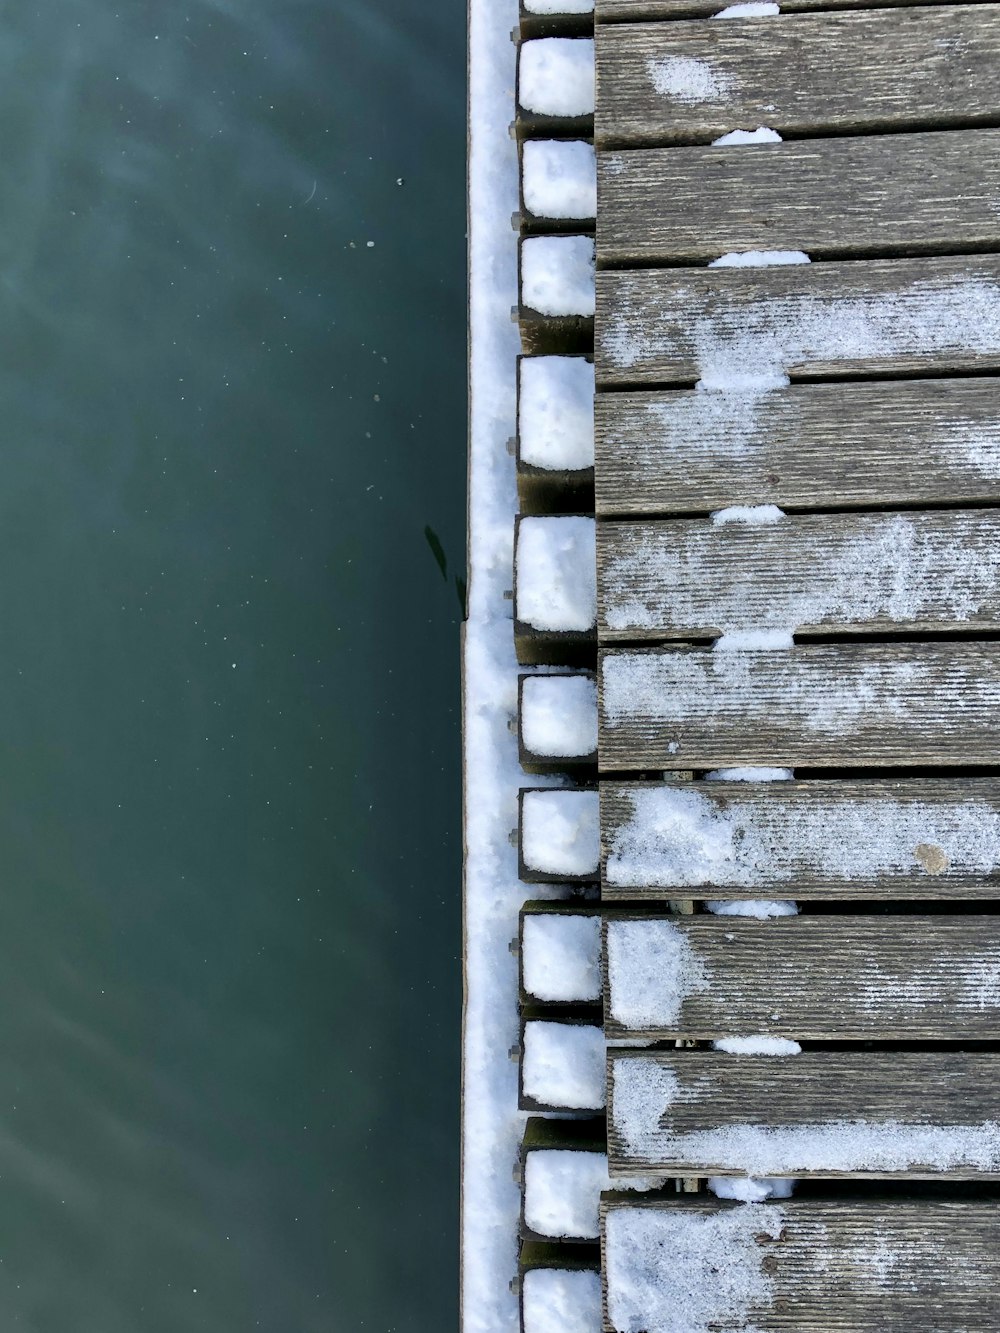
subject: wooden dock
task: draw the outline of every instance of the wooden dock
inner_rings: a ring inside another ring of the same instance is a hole
[[[1000,1325],[1000,5],[789,0],[723,9],[722,0],[597,0],[593,15],[577,0],[528,0],[522,7],[516,132],[521,160],[518,487],[514,604],[521,765],[529,776],[520,806],[519,875],[563,896],[527,902],[520,918],[520,1101],[530,1118],[518,1169],[523,1193],[519,1290],[523,1333],[793,1333],[971,1333]]]

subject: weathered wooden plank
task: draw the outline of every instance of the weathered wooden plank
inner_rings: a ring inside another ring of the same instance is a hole
[[[751,421],[770,390],[781,385],[786,377],[817,377],[996,369],[1000,364],[1000,255],[985,255],[739,268],[607,270],[597,271],[596,368],[598,385],[702,382],[704,388],[739,394]]]
[[[604,1328],[608,1333],[630,1333],[637,1328],[718,1329],[751,1328],[766,1333],[991,1333],[1000,1327],[1000,1212],[994,1199],[803,1197],[752,1205],[713,1200],[650,1200],[615,1194],[602,1202],[602,1271],[605,1279]]]
[[[707,1040],[750,1034],[798,1040],[861,1039],[994,1040],[1000,1037],[1000,916],[794,916],[766,921],[704,914],[692,917],[609,916],[603,923],[605,1030],[609,1037],[643,1036],[651,1040],[686,1039]]]
[[[1000,1053],[977,1051],[811,1051],[779,1056],[699,1050],[670,1051],[611,1048],[608,1054],[608,1150],[611,1175],[746,1175],[756,1177],[1000,1179]]]
[[[702,769],[746,765],[826,767],[995,763],[1000,743],[1000,647],[995,643],[925,641],[918,644],[805,645],[782,651],[714,651],[695,649],[603,649],[599,659],[599,767],[605,772],[651,769]]]
[[[1000,781],[991,778],[840,781],[603,782],[600,788],[602,895],[605,901],[662,901],[688,895],[711,899],[995,899],[1000,897]]]
[[[877,9],[675,24],[647,23],[596,27],[597,90],[595,128],[599,146],[708,142],[733,130],[767,126],[783,134],[830,132],[870,133],[882,130],[996,123],[1000,100],[995,71],[1000,55],[1000,8],[994,4]]]
[[[597,524],[598,637],[603,643],[715,637],[736,632],[896,631],[989,630],[1000,628],[1000,511],[993,509],[895,513],[780,516],[776,511],[723,511],[713,519],[614,521]]]
[[[706,512],[737,504],[769,504],[802,509],[1000,499],[1000,384],[990,377],[970,378],[797,385],[750,400],[742,396],[685,390],[604,393],[596,395],[596,507],[599,515]]]
[[[963,131],[815,139],[744,147],[676,147],[603,153],[597,158],[601,205],[597,222],[597,260],[603,264],[699,263],[738,251],[805,251],[814,259],[944,253],[997,247],[1000,237],[1000,130],[977,129]],[[995,23],[1000,50],[1000,13]]]
[[[595,0],[595,17],[599,24],[705,18],[717,15],[723,7],[720,0]],[[789,13],[807,11],[832,11],[855,8],[856,0],[782,0],[781,13]],[[900,9],[938,4],[941,0],[869,0],[868,9],[896,8]],[[984,4],[986,0],[961,0],[970,7]]]

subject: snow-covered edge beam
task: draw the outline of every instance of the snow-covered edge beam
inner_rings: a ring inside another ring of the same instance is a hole
[[[521,41],[518,51],[516,98],[516,127],[519,135],[557,134],[561,136],[580,135],[586,138],[592,134],[595,102],[594,43],[592,36],[576,37],[557,36]]]

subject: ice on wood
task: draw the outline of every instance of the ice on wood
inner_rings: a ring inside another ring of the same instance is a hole
[[[522,187],[525,206],[537,218],[567,220],[587,220],[596,216],[596,159],[594,146],[583,140],[526,140],[522,146]]]
[[[599,798],[598,791],[555,789],[542,791],[530,790],[524,792],[521,810],[521,851],[525,866],[532,871],[557,877],[584,877],[597,875],[600,858]]]
[[[593,38],[564,38],[553,37],[529,40],[520,45],[518,99],[522,108],[540,115],[564,118],[574,118],[592,114],[595,106],[594,45]]]
[[[595,250],[592,236],[528,236],[521,243],[521,300],[525,307],[550,317],[593,316],[595,312]]]
[[[521,1074],[523,1093],[540,1107],[575,1110],[602,1110],[605,1104],[605,1040],[600,1026],[532,1020],[525,1024]]]
[[[785,1215],[780,1206],[750,1203],[739,1207],[724,1207],[715,1212],[657,1209],[621,1206],[607,1212],[605,1255],[609,1327],[620,1333],[706,1333],[710,1330],[750,1330],[754,1314],[766,1311],[773,1304],[774,1290],[766,1261],[778,1252],[774,1244],[781,1233]]]
[[[526,677],[522,683],[520,723],[523,746],[533,756],[555,759],[588,757],[597,750],[597,704],[596,681],[590,676],[575,674],[562,675],[535,675]]]
[[[647,63],[647,74],[653,88],[658,94],[685,105],[693,105],[723,101],[737,89],[732,75],[705,59],[687,56],[667,56],[650,59]]]
[[[612,1182],[609,1177],[607,1155],[601,1152],[560,1149],[533,1149],[525,1157],[525,1221],[532,1231],[551,1238],[596,1239],[599,1234],[599,1207],[601,1193],[613,1189],[651,1190],[662,1188],[662,1177],[636,1178]]]
[[[562,912],[543,912],[524,915],[522,930],[522,972],[524,991],[533,998],[546,1003],[595,1002],[601,997],[601,928],[599,915],[573,915]]]
[[[607,855],[607,881],[614,886],[769,888],[788,883],[804,873],[839,882],[924,873],[992,874],[1000,863],[1000,815],[990,803],[974,799],[940,803],[886,798],[862,801],[830,792],[819,799],[802,792],[775,804],[734,791],[722,803],[688,785],[683,789],[664,785],[629,790],[632,815],[614,831]]]
[[[523,1333],[602,1333],[602,1296],[600,1275],[595,1271],[579,1269],[537,1268],[526,1271],[523,1278],[522,1300],[523,1308]]]
[[[614,1021],[630,1028],[673,1027],[678,1023],[684,1000],[690,995],[708,990],[712,979],[707,964],[692,947],[685,932],[669,921],[623,920],[610,919],[607,925],[607,961],[609,981],[609,1014]]]
[[[538,630],[560,632],[587,632],[596,623],[596,532],[594,519],[587,516],[525,516],[519,524],[516,557],[516,608],[518,620]]]
[[[518,430],[521,461],[535,467],[556,471],[576,471],[594,467],[594,410],[595,376],[593,364],[583,357],[569,356],[539,356],[522,358],[520,365],[520,384]]]

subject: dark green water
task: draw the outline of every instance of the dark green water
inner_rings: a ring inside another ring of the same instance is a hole
[[[5,6],[0,39],[0,1333],[205,1333],[389,1330],[442,1333],[456,1324],[460,866],[457,632],[464,515],[464,4],[335,0],[54,0]],[[446,580],[424,531],[431,526],[448,561]]]

